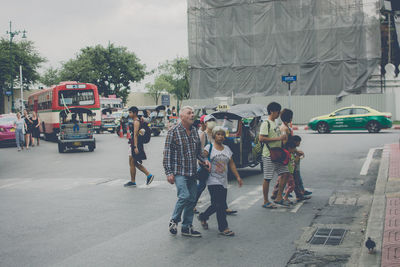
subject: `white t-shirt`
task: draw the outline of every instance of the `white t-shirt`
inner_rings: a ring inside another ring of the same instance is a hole
[[[229,162],[233,154],[229,147],[223,144],[224,148],[222,151],[217,150],[213,145],[210,157],[211,167],[211,171],[209,177],[207,181],[207,185],[223,185],[224,188],[227,188],[228,184],[228,174]],[[209,144],[204,147],[205,151],[209,152]]]

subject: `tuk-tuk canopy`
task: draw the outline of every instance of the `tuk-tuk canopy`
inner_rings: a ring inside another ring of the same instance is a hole
[[[150,111],[154,111],[158,112],[162,110],[166,110],[166,107],[163,105],[160,105],[156,106],[143,106],[137,107],[139,111],[149,110]]]
[[[71,113],[82,114],[87,114],[88,116],[92,116],[94,115],[92,111],[90,109],[82,108],[68,108],[70,109],[65,109],[60,112],[60,116],[62,117],[66,117],[67,115]]]
[[[101,109],[103,110],[101,111],[103,115],[106,115],[108,113],[112,114],[115,109],[111,108],[103,108],[105,109]]]
[[[246,118],[260,117],[268,114],[267,107],[263,105],[257,104],[238,104],[240,105],[231,106],[229,110],[228,111],[216,112],[212,113],[212,115],[218,119],[222,119],[226,117],[231,118],[237,119]]]

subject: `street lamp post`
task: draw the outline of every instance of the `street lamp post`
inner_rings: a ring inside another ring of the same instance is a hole
[[[13,113],[15,109],[14,104],[14,98],[13,85],[13,81],[14,81],[12,73],[13,73],[12,51],[12,41],[14,37],[15,36],[21,33],[21,31],[12,31],[12,23],[10,20],[9,24],[10,26],[10,30],[6,32],[10,37],[9,50],[10,69],[10,88],[12,100],[11,99],[12,103],[11,109]],[[22,38],[26,38],[26,30],[22,31]]]

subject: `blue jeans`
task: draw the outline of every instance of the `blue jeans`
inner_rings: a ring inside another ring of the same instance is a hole
[[[17,147],[20,148],[22,144],[23,147],[24,141],[24,137],[23,130],[21,129],[16,129],[15,134]]]
[[[196,181],[194,177],[183,176],[177,175],[175,178],[175,182],[177,189],[177,194],[178,200],[175,206],[174,213],[173,211],[172,219],[177,223],[181,221],[181,216],[183,212],[183,217],[182,228],[187,228],[192,225],[194,214],[193,210],[196,204],[196,200],[197,188]]]
[[[79,126],[76,122],[76,124],[74,124],[73,129],[74,133],[76,131],[79,131]]]

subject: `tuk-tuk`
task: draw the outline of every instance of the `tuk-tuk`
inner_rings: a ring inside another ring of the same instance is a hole
[[[116,117],[112,114],[118,110],[111,108],[105,108],[101,110],[101,121],[100,132],[107,131],[111,133],[114,133],[116,130],[117,126],[115,122]]]
[[[148,106],[138,107],[139,111],[138,114],[139,116],[143,116],[145,121],[148,122],[148,125],[151,130],[151,131],[154,136],[158,136],[165,127],[165,123],[164,123],[166,116],[165,112],[166,108],[163,104],[158,106]]]
[[[63,153],[67,148],[74,148],[83,147],[87,146],[90,152],[94,151],[96,146],[95,139],[93,136],[93,132],[94,130],[93,125],[95,118],[94,119],[95,114],[89,109],[81,108],[71,108],[69,109],[65,109],[61,111],[59,117],[60,127],[60,131],[58,137],[58,147],[59,153]]]
[[[259,133],[261,122],[261,117],[267,114],[267,107],[262,105],[254,104],[242,104],[233,106],[227,111],[220,111],[212,113],[216,120],[217,125],[227,129],[227,135],[224,144],[229,146],[233,153],[233,160],[238,168],[254,167],[260,164],[263,169],[261,154],[254,153],[253,146]]]

